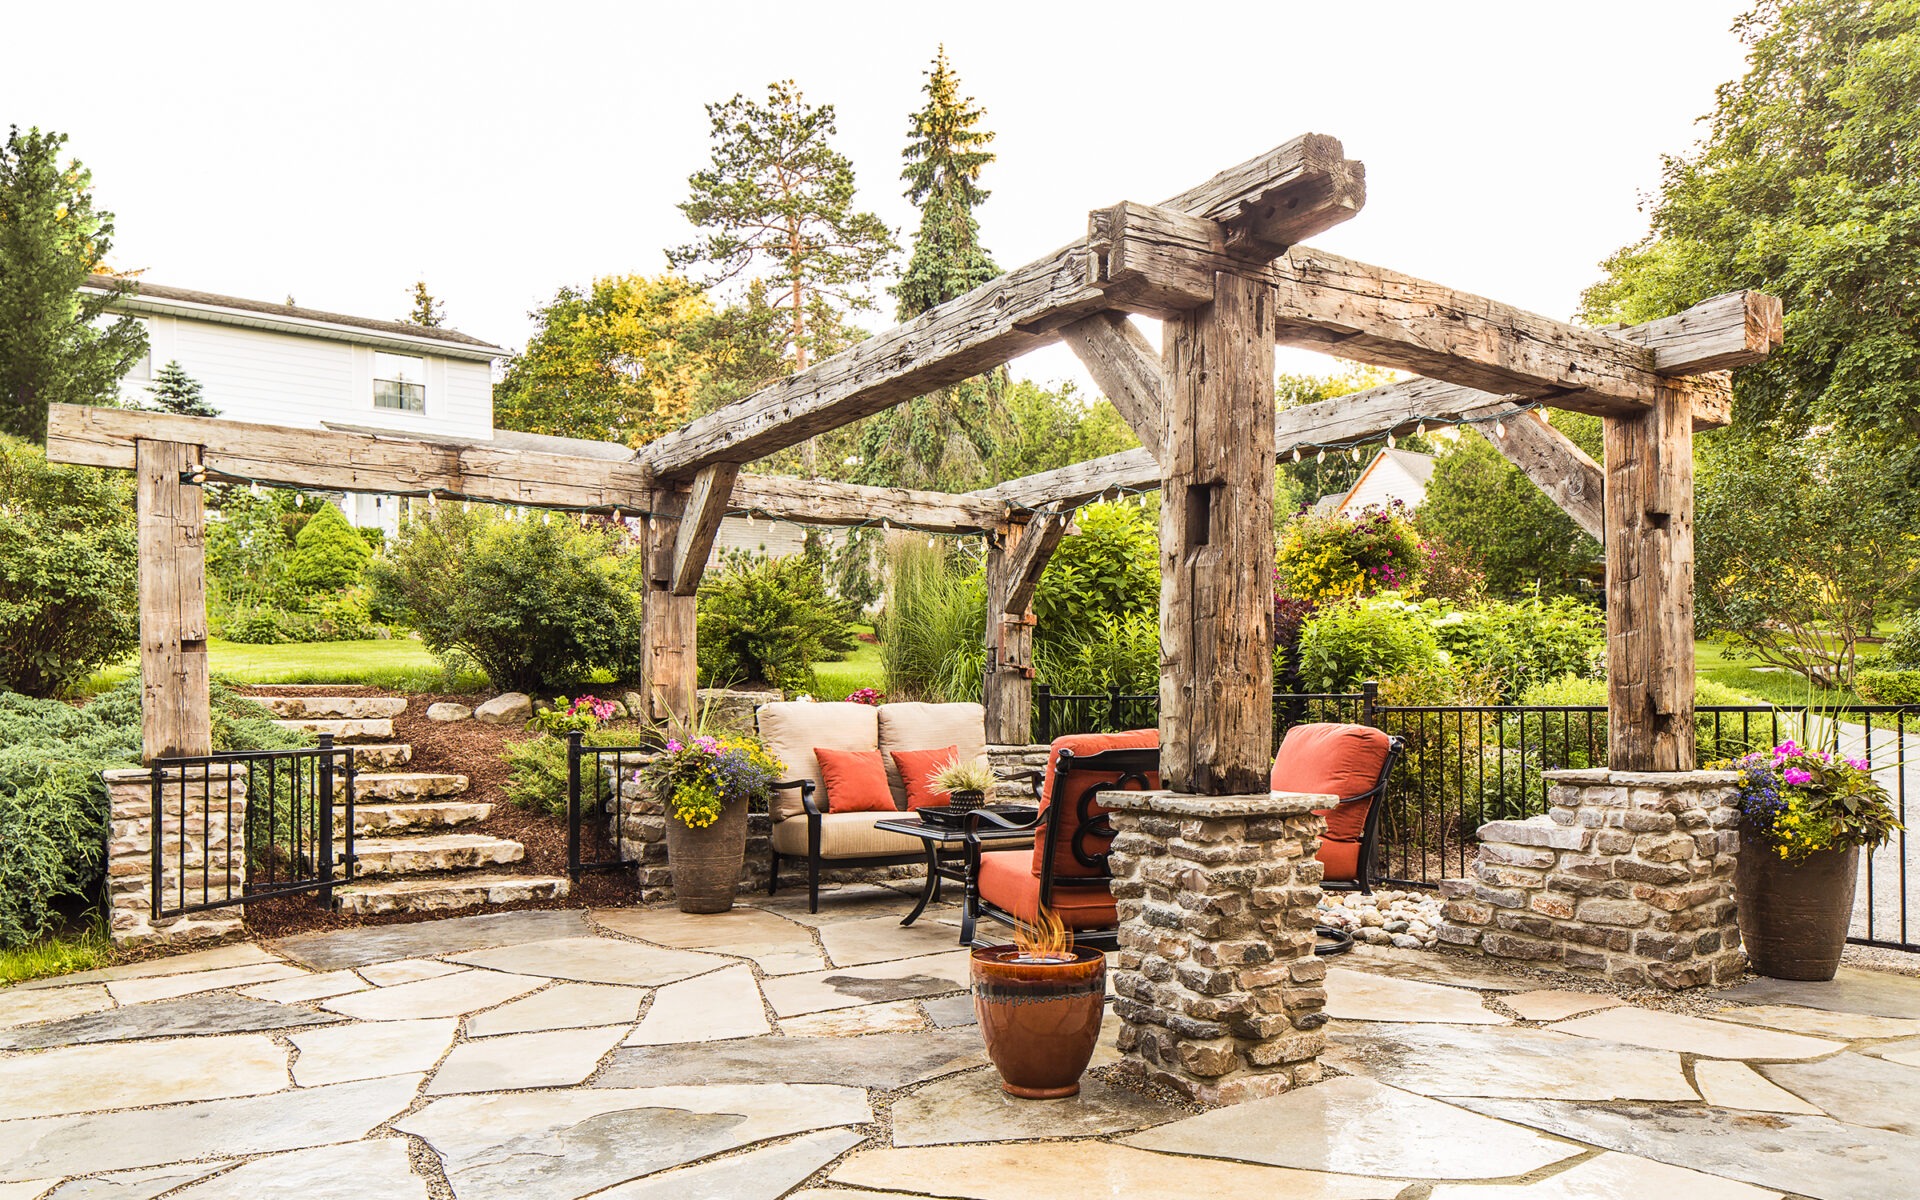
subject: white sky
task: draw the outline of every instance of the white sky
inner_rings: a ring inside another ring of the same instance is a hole
[[[837,105],[841,147],[858,169],[862,201],[909,237],[913,218],[897,179],[907,114],[919,105],[923,70],[941,40],[998,137],[981,222],[986,243],[1004,268],[1036,258],[1084,232],[1086,211],[1125,199],[1155,202],[1304,131],[1331,133],[1368,166],[1368,206],[1356,219],[1314,240],[1328,249],[1565,318],[1606,254],[1645,231],[1638,202],[1659,180],[1659,156],[1692,146],[1717,84],[1741,73],[1743,52],[1728,28],[1746,0],[1611,0],[1607,3],[1390,2],[1145,5],[822,3],[203,3],[91,4],[84,33],[61,4],[9,4],[7,70],[0,74],[0,121],[67,131],[119,226],[115,261],[157,282],[377,317],[402,316],[413,280],[424,276],[458,330],[517,349],[532,329],[526,314],[562,285],[616,272],[656,273],[691,230],[675,207],[708,150],[704,103],[792,76],[811,99]],[[1016,369],[1040,379],[1085,378],[1069,354],[1056,347],[1026,357]],[[1314,369],[1326,360],[1283,355],[1282,369]]]

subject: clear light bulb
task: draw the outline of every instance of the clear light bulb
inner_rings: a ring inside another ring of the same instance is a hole
[[[1292,461],[1297,464],[1301,459],[1301,455],[1299,447],[1295,446],[1292,451]]]
[[[1503,438],[1507,435],[1507,429],[1504,420],[1497,420],[1495,424],[1495,431],[1497,436]]]
[[[1326,456],[1325,447],[1319,449],[1316,455],[1315,463],[1324,463]]]
[[[1394,435],[1390,432],[1389,432],[1386,438],[1386,444],[1388,449],[1393,449],[1396,445],[1396,440]]]
[[[1424,419],[1417,424],[1416,431],[1416,436],[1425,436],[1426,432],[1426,427]]]

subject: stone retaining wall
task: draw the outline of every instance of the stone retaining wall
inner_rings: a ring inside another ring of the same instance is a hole
[[[246,875],[247,770],[238,764],[209,774],[203,766],[167,772],[164,784],[161,857],[164,908],[176,908],[242,896]],[[110,937],[116,946],[207,943],[244,935],[240,906],[155,920],[153,916],[153,810],[152,775],[147,769],[121,769],[102,772],[109,792],[110,812],[106,863]]]
[[[1492,822],[1479,828],[1480,847],[1471,878],[1444,881],[1440,943],[1608,978],[1621,984],[1678,989],[1733,980],[1744,966],[1731,889],[1738,842],[1733,772],[1638,773],[1584,770],[1548,772],[1550,813],[1529,820]]]
[[[1277,1093],[1321,1079],[1326,965],[1313,955],[1322,866],[1315,858],[1325,820],[1312,811],[1333,799],[1282,794],[1212,797],[1156,792],[1103,793],[1117,830],[1110,862],[1121,925],[1113,1010],[1124,1022],[1118,1041],[1128,1069],[1204,1103],[1228,1103]]]

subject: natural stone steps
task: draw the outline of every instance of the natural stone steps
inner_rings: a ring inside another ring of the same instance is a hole
[[[493,806],[487,802],[435,801],[430,802],[366,805],[356,804],[354,811],[354,827],[356,839],[370,837],[378,839],[394,835],[447,830],[483,821],[490,815]],[[355,855],[360,856],[365,842],[356,840]]]
[[[411,761],[412,749],[411,744],[399,743],[383,743],[377,744],[362,743],[351,745],[356,770],[379,770],[405,766]]]
[[[375,719],[396,717],[406,709],[408,700],[404,697],[279,696],[253,696],[254,700],[283,718]]]
[[[421,800],[456,796],[466,791],[469,779],[464,775],[424,772],[402,772],[390,773],[369,772],[355,774],[355,803],[372,803]]]
[[[520,843],[487,835],[454,833],[417,837],[355,839],[355,877],[398,875],[439,871],[453,871],[518,862],[524,858],[525,850]]]
[[[415,878],[348,884],[333,889],[334,907],[343,912],[365,915],[402,912],[446,911],[491,905],[563,897],[569,892],[568,879],[561,877],[485,874],[474,874],[445,877]]]
[[[278,719],[274,723],[284,728],[316,735],[331,734],[337,743],[377,742],[394,736],[391,718],[362,719],[319,718]]]

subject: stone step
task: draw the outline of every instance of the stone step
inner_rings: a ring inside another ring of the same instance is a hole
[[[311,718],[278,719],[274,723],[284,728],[316,735],[331,734],[337,743],[377,742],[393,736],[392,720],[388,718],[365,719]]]
[[[490,815],[493,806],[489,803],[449,801],[366,805],[356,804],[354,811],[354,827],[356,838],[356,855],[362,855],[365,842],[357,840],[370,837],[377,840],[394,835],[447,830],[483,821]]]
[[[331,718],[364,719],[391,718],[405,711],[408,701],[403,697],[350,697],[317,695],[313,696],[255,696],[251,698],[283,718]]]
[[[521,843],[480,834],[442,834],[422,837],[356,839],[354,851],[356,857],[355,876],[386,876],[426,872],[462,870],[521,861],[526,853]]]
[[[472,874],[459,876],[403,879],[344,885],[333,889],[334,905],[339,911],[363,915],[410,912],[438,912],[525,901],[550,899],[567,896],[569,884],[565,877]]]
[[[421,800],[455,796],[467,791],[468,777],[464,775],[423,772],[367,772],[355,774],[355,801],[360,804]]]
[[[358,770],[372,771],[404,766],[412,760],[412,746],[405,743],[390,743],[372,744],[363,743],[352,745],[355,766]]]

